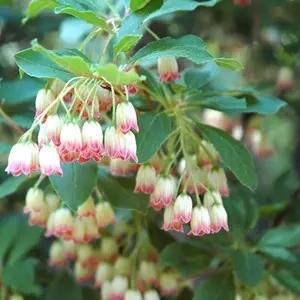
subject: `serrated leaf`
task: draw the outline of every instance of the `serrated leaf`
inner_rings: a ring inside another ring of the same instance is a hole
[[[210,277],[204,281],[200,282],[200,283],[196,290],[194,295],[193,300],[201,300],[205,299],[214,300],[235,300],[236,295],[235,290],[235,286],[233,277],[232,273],[223,272],[219,272],[219,273]]]
[[[2,274],[4,283],[12,289],[20,292],[26,294],[30,294],[39,295],[41,291],[40,287],[35,284],[35,272],[34,267],[35,263],[36,263],[34,259],[25,259],[27,260],[16,262],[15,264],[11,265],[5,267]]]
[[[18,187],[26,180],[26,176],[25,175],[21,175],[17,177],[10,176],[12,177],[10,177],[0,184],[0,199],[13,193],[17,191]]]
[[[257,176],[254,168],[253,161],[252,157],[248,151],[243,145],[228,134],[221,130],[214,127],[201,125],[200,129],[205,136],[214,146],[220,155],[224,164],[231,170],[243,185],[247,187],[251,190],[255,189],[257,185]]]
[[[205,49],[205,44],[201,39],[196,36],[192,35],[187,35],[178,39],[174,39],[169,37],[163,38],[157,41],[151,42],[141,49],[129,60],[128,64],[138,63],[143,60],[149,60],[158,59],[159,57],[166,56],[183,57],[188,59],[198,64],[201,64],[211,62],[213,58]]]
[[[222,58],[215,58],[214,60],[217,65],[223,68],[226,68],[235,71],[239,71],[243,69],[243,67],[241,63],[238,60],[230,58],[226,58],[220,57]]]
[[[43,232],[43,229],[37,226],[31,227],[28,224],[28,219],[23,217],[19,219],[19,227],[18,231],[19,235],[15,242],[13,247],[10,253],[8,261],[8,264],[14,264],[19,260],[30,250],[39,243],[41,237]]]
[[[95,70],[94,72],[97,76],[102,77],[109,81],[111,83],[115,85],[125,85],[133,83],[135,83],[141,80],[141,79],[138,75],[134,70],[131,70],[127,72],[120,70],[117,65],[111,63],[102,66],[98,66]]]
[[[62,165],[63,175],[62,177],[56,175],[49,177],[52,184],[55,190],[65,205],[67,205],[71,210],[76,211],[78,207],[87,200],[96,186],[97,182],[97,164],[93,162],[86,163],[82,165],[76,162],[69,164],[66,163]]]
[[[28,20],[28,19],[36,16],[41,12],[48,9],[52,10],[56,8],[56,7],[60,5],[55,2],[57,1],[51,0],[33,0],[29,3],[26,16],[27,18],[22,21],[25,22]]]
[[[199,250],[200,249],[187,244],[173,243],[165,247],[159,256],[159,260],[158,264],[163,268],[168,267],[173,267],[184,277],[190,277],[201,273],[204,269],[208,267],[211,261],[211,257],[207,255],[200,252]]]
[[[29,78],[27,77],[20,80],[8,81],[2,81],[0,84],[0,98],[4,100],[2,104],[9,105],[17,105],[28,102],[35,98],[37,93],[40,89],[44,87],[45,83],[43,81],[33,78]]]
[[[166,114],[162,113],[144,113],[138,116],[138,121],[140,133],[136,134],[137,150],[137,156],[139,160],[139,163],[143,163],[149,161],[165,141],[171,132],[171,120]]]
[[[120,52],[126,52],[130,50],[135,46],[137,42],[142,36],[143,35],[126,35],[116,44],[114,46],[114,54],[115,58]]]
[[[100,17],[94,12],[90,10],[85,10],[84,8],[78,7],[77,9],[73,7],[69,6],[60,6],[55,8],[54,12],[57,14],[61,14],[62,13],[71,15],[76,17],[103,29],[109,31],[109,27],[105,19],[101,17]]]
[[[260,257],[250,252],[242,250],[236,250],[231,255],[233,263],[234,270],[237,276],[241,283],[248,287],[252,288],[256,286],[261,282],[263,278],[264,266],[263,262]]]
[[[130,0],[130,10],[133,12],[142,8],[148,4],[151,0]]]
[[[73,278],[70,277],[66,274],[60,274],[62,275],[56,277],[50,284],[47,289],[45,299],[48,300],[65,300],[69,299],[76,300],[82,300],[82,293],[79,285],[75,282]]]
[[[38,43],[35,39],[32,43],[32,49],[41,53],[47,56],[51,60],[59,66],[65,69],[71,73],[77,75],[77,76],[82,75],[92,75],[90,68],[90,62],[88,58],[82,53],[76,49],[66,49],[52,50],[48,50],[40,45]]]
[[[140,193],[133,193],[135,182],[132,180],[119,178],[117,177],[113,177],[105,167],[99,167],[98,176],[99,180],[98,185],[103,192],[107,199],[114,207],[118,208],[134,210],[138,211],[146,215],[148,208],[149,198],[147,195]]]
[[[148,16],[145,20],[145,22],[149,20],[153,19],[157,17],[161,17],[161,16],[179,11],[191,11],[195,9],[200,6],[204,6],[209,7],[213,6],[218,2],[215,0],[203,1],[183,0],[167,0],[160,9],[157,10]]]
[[[40,78],[58,78],[64,81],[70,80],[74,75],[67,70],[61,67],[55,63],[50,59],[42,53],[36,52],[31,49],[27,49],[16,53],[15,58],[16,62],[20,69],[21,70],[30,76]]]

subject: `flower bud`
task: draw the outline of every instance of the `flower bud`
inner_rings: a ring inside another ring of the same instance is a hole
[[[80,129],[78,125],[74,123],[67,123],[69,124],[64,124],[61,131],[61,138],[60,136],[61,142],[61,146],[62,150],[66,150],[69,152],[80,152],[82,148],[82,137]]]
[[[59,146],[60,144],[60,138],[61,130],[63,125],[63,121],[61,119],[58,115],[49,115],[45,123],[46,133],[46,134],[48,141],[52,141],[56,146]]]
[[[60,201],[59,197],[55,194],[51,193],[47,193],[45,197],[45,202],[47,203],[48,207],[50,213],[53,212],[58,209],[60,205]]]
[[[214,146],[210,143],[204,140],[202,140],[201,145],[199,151],[199,159],[201,166],[205,166],[214,163],[213,159],[214,160],[220,160],[220,157]]]
[[[105,149],[108,156],[113,159],[118,158],[119,152],[119,150],[117,142],[117,129],[116,131],[115,127],[108,127],[105,132],[104,141],[105,139]]]
[[[160,57],[158,60],[158,69],[160,77],[159,80],[162,82],[171,82],[176,79],[180,79],[181,77],[178,71],[178,65],[176,60],[175,57]]]
[[[98,288],[102,287],[106,281],[108,281],[112,280],[113,276],[113,266],[105,262],[99,264],[95,275],[95,286]]]
[[[53,82],[51,86],[51,89],[55,97],[57,97],[63,90],[66,84],[65,82],[57,78],[53,81]]]
[[[215,202],[218,204],[223,205],[223,202],[220,194],[221,193],[213,191],[215,192],[207,192],[205,193],[203,201],[204,207],[210,210]]]
[[[95,217],[96,213],[96,211],[94,201],[92,197],[89,197],[84,203],[77,208],[77,214],[79,218],[91,217]]]
[[[63,237],[68,240],[72,237],[74,226],[74,220],[72,215],[69,209],[65,208],[60,208],[54,212],[54,225],[53,232],[56,237]],[[48,228],[48,223],[47,226]]]
[[[101,289],[101,300],[112,300],[111,296],[112,292],[112,283],[108,281],[105,281],[102,286]]]
[[[41,149],[39,155],[41,173],[46,176],[51,176],[57,173],[57,175],[62,176],[63,172],[60,165],[60,160],[59,155],[55,147],[50,145],[44,145]]]
[[[83,267],[80,261],[76,261],[74,269],[74,274],[77,281],[77,282],[82,283],[90,281],[93,279],[93,270],[90,268]]]
[[[22,173],[30,177],[31,172],[36,172],[39,167],[39,155],[38,146],[34,143],[29,142],[27,143],[18,143],[13,146],[9,154],[8,161],[8,165],[5,170],[8,174],[10,173],[14,176],[18,176]]]
[[[54,242],[53,242],[50,248],[49,261],[49,265],[52,266],[64,266],[65,264],[64,248],[60,241],[56,241]]]
[[[145,292],[144,296],[144,300],[160,300],[160,297],[157,291],[155,290],[149,290]]]
[[[123,176],[127,176],[130,172],[132,172],[134,168],[132,167],[133,165],[129,160],[125,161],[119,158],[115,159],[112,159],[110,163],[110,166],[111,174],[115,176],[119,175]]]
[[[294,80],[294,74],[292,69],[288,67],[281,67],[279,70],[277,77],[276,86],[278,89],[283,90],[283,91],[288,90],[293,86]]]
[[[82,244],[78,246],[78,250],[77,255],[78,253],[78,257],[77,261],[79,261],[84,268],[93,267],[97,265],[98,263],[98,258],[94,250],[91,245],[83,244]]]
[[[99,86],[97,92],[99,100],[99,104],[100,111],[107,112],[110,108],[112,104],[112,96],[111,91],[110,91]]]
[[[30,226],[37,225],[38,225],[43,228],[45,228],[47,224],[47,222],[49,215],[49,209],[47,204],[45,202],[39,212],[31,211],[28,222]]]
[[[35,118],[36,118],[41,114],[54,102],[55,98],[54,94],[53,93],[50,89],[46,90],[47,89],[40,89],[38,93],[36,99],[35,105],[36,107],[36,111]]]
[[[189,223],[191,219],[192,212],[193,206],[192,198],[188,195],[186,194],[182,194],[177,197],[177,198],[174,205],[173,220],[173,222],[178,222],[180,221],[184,223]]]
[[[127,290],[125,294],[124,300],[143,300],[143,298],[141,292],[138,290]]]
[[[115,263],[114,268],[114,274],[117,275],[123,276],[125,277],[129,276],[130,272],[130,262],[129,258],[123,257],[118,257],[118,258]]]
[[[41,212],[41,211],[43,208],[45,203],[44,200],[44,194],[42,190],[37,188],[30,188],[27,192],[25,201],[26,203],[24,209],[24,213],[26,214],[30,212]]]
[[[46,131],[46,124],[44,123],[39,125],[41,126],[40,127],[38,135],[38,147],[40,148],[45,145],[48,141],[48,139]]]
[[[229,196],[229,190],[228,186],[227,179],[224,169],[220,168],[218,169],[214,169],[210,172],[208,176],[209,182],[214,190],[219,191],[219,193],[223,196]]]
[[[117,125],[120,130],[125,134],[129,132],[132,128],[135,132],[139,132],[139,130],[137,122],[137,118],[135,110],[133,106],[130,102],[123,102],[117,105],[116,114]]]
[[[166,207],[170,205],[172,202],[176,189],[176,182],[174,177],[170,175],[165,177],[161,176],[160,175],[156,184],[153,196],[153,201],[157,203],[162,202]]]
[[[101,249],[101,256],[105,259],[113,258],[117,256],[119,251],[119,247],[117,242],[114,238],[110,237],[104,237],[102,238]]]
[[[173,226],[174,210],[174,203],[172,203],[167,207],[165,208],[164,213],[164,221],[162,229],[166,231],[173,230]]]
[[[205,234],[209,234],[210,232],[210,218],[208,209],[203,206],[199,207],[194,207],[192,214],[192,216],[190,225],[191,227],[191,231],[187,234],[190,235],[201,236]]]
[[[177,295],[178,295],[179,291],[179,288],[178,283],[176,278],[176,274],[170,273],[164,273],[160,276],[160,280],[161,294],[162,296]]]
[[[141,165],[137,173],[136,180],[135,192],[142,192],[146,194],[151,194],[153,193],[155,189],[156,179],[156,174],[155,170],[152,166],[145,164],[147,165]]]
[[[101,202],[96,205],[96,220],[98,228],[103,228],[110,224],[116,224],[116,220],[114,212],[109,202]]]
[[[128,279],[124,277],[118,275],[113,278],[111,287],[112,293],[111,299],[123,299],[123,298],[128,287]]]
[[[226,211],[223,205],[218,204],[214,204],[209,212],[210,217],[211,221],[211,233],[216,233],[220,231],[222,227],[224,230],[229,231],[228,224],[228,219]]]
[[[77,248],[75,244],[72,240],[68,241],[65,241],[63,240],[64,254],[65,258],[72,260],[75,260],[77,256]]]
[[[82,150],[86,150],[89,149],[97,153],[104,154],[103,137],[103,135],[101,127],[99,123],[95,121],[88,121],[84,123],[82,130],[82,140],[83,144],[82,146]]]

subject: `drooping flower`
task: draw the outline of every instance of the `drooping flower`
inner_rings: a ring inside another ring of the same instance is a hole
[[[111,294],[111,299],[123,299],[124,296],[126,291],[128,288],[128,279],[124,277],[118,275],[113,278],[111,288],[112,293]]]
[[[229,131],[232,127],[233,123],[231,119],[224,113],[216,110],[210,109],[205,109],[203,113],[202,119],[203,123],[207,124],[208,125],[222,129],[226,131]]]
[[[117,241],[112,237],[103,237],[101,240],[101,247],[100,249],[101,255],[104,259],[115,258],[117,257],[119,251],[119,247]]]
[[[210,173],[208,175],[209,182],[213,189],[220,192],[221,195],[226,197],[229,196],[229,189],[227,181],[227,178],[224,169],[220,168],[218,169],[212,169]]]
[[[159,282],[158,273],[155,265],[153,262],[145,261],[145,260],[141,262],[139,269],[139,274],[140,278],[146,282],[148,284],[157,287],[159,286]]]
[[[48,207],[50,213],[53,212],[58,209],[60,204],[60,200],[58,196],[55,194],[51,193],[47,193],[45,196],[45,202],[47,203]]]
[[[158,60],[158,69],[160,77],[159,80],[163,82],[172,82],[173,80],[181,78],[181,77],[178,71],[178,65],[176,60],[175,57],[160,57]]]
[[[63,240],[62,243],[63,243],[64,251],[64,255],[67,259],[74,260],[76,259],[77,255],[77,247],[75,243],[72,240],[68,241]]]
[[[161,201],[166,207],[168,206],[172,203],[176,189],[176,182],[174,177],[170,175],[166,176],[159,176],[159,177],[155,186],[155,189],[153,195],[153,202],[157,204]]]
[[[93,278],[93,271],[91,268],[83,267],[83,266],[80,261],[76,261],[74,268],[74,272],[75,278],[79,283],[84,283],[92,280]]]
[[[37,213],[41,212],[45,204],[44,199],[44,195],[43,190],[42,190],[38,188],[30,188],[27,192],[26,196],[25,201],[24,213],[27,214],[31,212],[35,212]]]
[[[37,93],[35,105],[36,107],[36,111],[35,118],[36,118],[40,115],[54,102],[55,98],[55,97],[51,89],[45,90],[47,89],[42,89]]]
[[[185,194],[182,194],[177,197],[174,205],[173,218],[173,222],[180,222],[186,223],[190,222],[192,214],[193,204],[192,199],[189,195]]]
[[[138,158],[136,152],[137,152],[137,148],[135,135],[131,132],[128,132],[126,135],[126,141],[127,155],[128,156],[123,159],[130,159],[136,162],[138,162]]]
[[[170,205],[165,208],[164,213],[164,221],[162,229],[166,231],[168,231],[173,230],[173,226],[174,210],[174,203],[170,203]]]
[[[100,236],[99,232],[97,227],[95,218],[91,217],[85,217],[84,219],[76,218],[74,224],[74,228],[72,238],[75,244],[86,243],[88,243],[92,241],[93,238],[98,239]]]
[[[166,206],[164,204],[163,202],[158,202],[154,201],[154,194],[151,194],[150,197],[149,207],[152,207],[155,211],[159,211]]]
[[[95,251],[92,247],[91,245],[83,244],[82,244],[78,246],[77,255],[78,253],[77,260],[81,264],[83,268],[91,268],[91,269],[98,265],[98,259],[97,255]]]
[[[211,233],[216,233],[220,231],[222,227],[225,231],[229,231],[228,223],[228,219],[226,211],[223,205],[218,204],[214,204],[209,212],[210,216],[211,224]]]
[[[160,281],[161,295],[163,296],[176,295],[174,296],[178,295],[179,291],[179,287],[178,282],[176,278],[176,274],[174,273],[169,272],[167,273],[163,273],[160,277]]]
[[[190,235],[201,236],[205,234],[209,234],[210,232],[210,217],[208,209],[203,206],[199,207],[194,207],[192,214],[191,223],[190,222],[191,227],[191,231],[187,234]]]
[[[105,132],[104,141],[105,139],[105,149],[108,156],[113,159],[118,158],[119,154],[119,146],[117,143],[117,132],[116,128],[112,126],[113,127],[108,127]]]
[[[112,159],[110,163],[110,170],[112,175],[117,176],[117,175],[126,176],[130,173],[134,171],[137,167],[128,160],[126,160],[126,161],[119,158],[115,159]]]
[[[219,192],[214,191],[212,192],[207,192],[205,193],[203,201],[204,207],[208,209],[209,210],[211,209],[214,203],[216,203],[222,205],[223,205],[223,202],[221,196]]]
[[[202,140],[201,143],[201,145],[199,149],[199,159],[201,166],[204,166],[213,164],[215,160],[220,161],[220,157],[214,146],[210,143],[204,140]]]
[[[69,152],[80,152],[82,148],[82,136],[80,128],[77,124],[73,123],[67,123],[62,126],[61,135],[60,137],[61,141],[61,150],[65,150]]]
[[[65,265],[66,261],[66,259],[64,253],[64,249],[63,245],[60,241],[57,241],[53,242],[50,248],[49,255],[49,259],[48,264],[51,266],[58,266],[60,267]]]
[[[101,299],[104,300],[111,300],[112,288],[112,283],[108,281],[105,281],[102,286],[101,291]]]
[[[277,76],[276,87],[281,90],[284,91],[288,90],[293,86],[294,80],[294,74],[292,69],[288,67],[284,67],[280,68]]]
[[[55,173],[60,176],[62,176],[63,172],[60,165],[60,160],[59,155],[55,147],[51,145],[44,145],[41,149],[39,153],[39,157],[41,172],[43,175],[50,176],[54,175]]]
[[[92,120],[90,121],[85,122],[82,128],[82,150],[84,151],[90,149],[90,150],[103,155],[104,153],[103,139],[103,135],[101,127],[99,123],[95,121]]]
[[[58,115],[49,115],[45,123],[45,127],[47,139],[48,141],[52,141],[56,146],[59,146],[60,144],[60,138],[61,130],[63,125],[63,121],[61,119]]]
[[[101,262],[98,266],[96,271],[95,278],[95,286],[98,288],[102,287],[106,281],[111,281],[113,277],[114,272],[113,271],[113,266],[110,264],[106,262]]]
[[[55,97],[57,97],[63,90],[66,84],[65,82],[57,78],[53,81],[53,82],[51,86],[51,89]]]
[[[39,155],[38,146],[34,143],[28,142],[26,143],[18,143],[13,146],[9,154],[8,161],[8,165],[5,170],[8,174],[10,173],[14,176],[18,176],[22,173],[30,177],[31,172],[36,172],[39,168]]]
[[[155,290],[149,290],[145,292],[144,296],[144,300],[160,300],[160,297],[157,291]]]
[[[141,292],[138,290],[127,290],[125,294],[124,300],[142,300],[143,298]]]
[[[114,265],[114,274],[117,275],[124,276],[126,277],[130,275],[130,262],[129,258],[120,256],[121,257],[118,257]]]
[[[110,224],[116,224],[116,219],[115,214],[109,202],[99,202],[96,206],[96,221],[98,228],[103,228],[109,225]]]
[[[137,122],[137,118],[136,113],[134,107],[131,103],[132,102],[123,102],[117,105],[116,114],[117,125],[120,130],[125,134],[131,130],[132,129],[137,132],[139,132],[139,130]]]
[[[44,204],[39,212],[33,211],[31,211],[29,216],[29,220],[28,222],[30,226],[37,225],[43,228],[45,228],[46,227],[49,215],[49,211],[48,206],[45,202]]]
[[[153,193],[155,189],[156,179],[156,173],[154,168],[150,165],[144,164],[146,165],[141,165],[137,173],[136,179],[135,192],[142,192],[146,194],[151,194]]]
[[[89,197],[86,201],[77,208],[77,214],[79,218],[91,217],[95,217],[96,215],[96,211],[94,201],[92,197]]]
[[[98,97],[99,101],[99,105],[100,111],[107,112],[110,108],[112,104],[112,96],[111,91],[110,91],[99,86],[97,92]]]
[[[46,125],[47,124],[44,123],[40,124],[40,127],[38,135],[38,147],[40,148],[45,145],[48,141],[48,139],[46,131]]]

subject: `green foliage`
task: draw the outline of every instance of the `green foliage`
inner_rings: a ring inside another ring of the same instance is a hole
[[[51,0],[31,0],[31,2],[29,4],[27,11],[27,18],[23,21],[25,22],[30,18],[37,16],[40,13],[45,10],[52,10],[56,8],[56,7],[60,5],[55,2],[57,1]]]
[[[130,0],[130,10],[133,12],[142,8],[148,4],[151,0]]]
[[[65,205],[67,205],[71,210],[76,211],[78,206],[84,203],[88,198],[96,186],[97,180],[97,167],[96,163],[92,162],[80,165],[77,161],[70,164],[66,164],[62,165],[63,175],[62,177],[55,175],[50,177],[50,180],[55,190]]]
[[[226,68],[235,71],[239,71],[243,69],[243,67],[239,61],[235,59],[227,58],[215,58],[214,60],[217,65],[223,68]]]
[[[254,287],[258,285],[262,281],[263,277],[264,265],[260,257],[252,253],[245,250],[237,250],[232,253],[232,257],[234,269],[238,278],[245,286],[250,287]]]
[[[126,35],[115,45],[114,46],[114,56],[116,57],[119,53],[123,52],[127,52],[131,50],[141,38],[143,36],[141,35]]]
[[[294,277],[292,274],[285,270],[277,271],[278,272],[271,272],[272,276],[279,282],[296,294],[299,295],[300,295],[300,281],[299,279]]]
[[[118,208],[134,210],[146,214],[147,214],[149,197],[142,193],[135,193],[133,192],[135,181],[133,180],[118,178],[111,175],[105,167],[99,167],[98,176],[98,185],[103,192],[107,199],[114,207]]]
[[[248,151],[243,145],[228,134],[223,131],[213,127],[209,126],[201,126],[200,129],[204,136],[213,144],[220,155],[224,164],[234,173],[241,183],[253,191],[257,185],[257,178],[253,163],[252,157]]]
[[[197,68],[187,68],[189,69],[185,69],[182,74],[185,86],[186,86],[187,90],[195,90],[199,89],[205,85],[207,83],[208,83],[211,76],[210,72]]]
[[[26,180],[26,176],[25,175],[21,175],[17,177],[10,177],[0,184],[0,199],[13,193],[17,191],[18,187]]]
[[[139,163],[148,162],[166,140],[171,132],[171,120],[166,114],[162,113],[142,113],[138,118],[139,127],[140,133],[136,134],[137,150],[137,155],[139,159]]]

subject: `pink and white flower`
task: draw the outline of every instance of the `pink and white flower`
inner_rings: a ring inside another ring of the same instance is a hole
[[[155,290],[149,290],[145,292],[144,296],[144,300],[160,300],[160,297],[157,291]]]
[[[219,193],[223,196],[229,196],[229,189],[227,181],[227,178],[224,169],[220,168],[218,169],[212,169],[212,170],[208,175],[209,182],[213,189],[220,192]]]
[[[159,211],[163,208],[165,207],[163,202],[158,202],[158,204],[155,200],[154,202],[154,194],[151,194],[150,197],[149,207],[152,207],[155,211]]]
[[[56,146],[59,146],[60,144],[60,136],[63,123],[62,119],[57,115],[49,115],[45,123],[45,127],[47,139],[48,141],[52,141]]]
[[[36,172],[39,168],[39,155],[38,146],[34,143],[28,142],[26,143],[18,143],[13,146],[10,152],[8,159],[8,165],[5,170],[8,174],[10,173],[14,176],[18,176],[22,173],[30,177],[31,172]]]
[[[138,162],[138,159],[136,154],[137,150],[136,140],[135,136],[132,132],[128,132],[126,135],[126,140],[127,156],[125,157],[128,157],[123,159],[130,159],[136,162]]]
[[[66,259],[64,255],[64,249],[63,245],[60,241],[57,241],[53,242],[50,248],[49,255],[49,260],[48,262],[49,266],[56,266],[61,267],[65,265],[66,261]]]
[[[77,258],[77,247],[75,243],[72,240],[68,241],[63,240],[64,251],[64,255],[67,259],[74,260]]]
[[[145,164],[146,165],[141,165],[137,173],[136,179],[135,192],[142,192],[146,194],[150,194],[154,192],[156,183],[156,173],[155,169],[151,165]]]
[[[104,154],[103,137],[103,135],[101,127],[99,123],[95,121],[91,120],[93,121],[89,121],[85,122],[82,128],[82,150],[84,151],[88,149],[92,150],[93,151],[102,155]]]
[[[80,283],[84,283],[92,280],[93,278],[93,270],[90,268],[83,267],[80,261],[76,261],[75,265],[74,270],[75,279]]]
[[[91,245],[82,244],[78,246],[77,252],[78,256],[77,257],[77,261],[79,261],[82,267],[85,268],[91,269],[95,267],[97,267],[99,260],[96,252]]]
[[[166,231],[168,231],[173,230],[173,226],[174,210],[174,203],[171,202],[169,206],[165,208],[164,213],[164,221],[162,229]]]
[[[130,261],[128,257],[124,257],[120,256],[120,258],[119,256],[115,262],[114,267],[114,274],[117,275],[128,277],[130,275],[130,271],[131,267]]]
[[[112,104],[112,96],[111,91],[110,91],[99,86],[97,92],[99,101],[99,105],[100,111],[101,111],[105,112],[109,110]]]
[[[55,211],[59,208],[60,204],[60,198],[55,194],[51,193],[47,193],[45,196],[45,202],[46,202],[50,213]]]
[[[153,262],[147,261],[145,261],[145,260],[141,262],[139,269],[139,277],[148,284],[153,286],[158,287],[159,285],[158,271],[155,264]]]
[[[190,225],[191,227],[191,231],[187,234],[189,235],[202,236],[205,234],[209,234],[210,232],[210,226],[211,222],[210,221],[210,217],[208,209],[203,206],[199,207],[196,207],[193,209],[191,221]]]
[[[126,278],[122,276],[115,276],[112,281],[111,290],[112,291],[111,298],[113,300],[120,300],[124,299],[125,293],[128,288],[129,283],[127,278]]]
[[[182,194],[177,197],[177,198],[174,205],[173,220],[173,222],[178,222],[189,223],[191,219],[193,206],[192,198],[188,195],[186,194]]]
[[[112,288],[112,283],[109,281],[105,281],[102,286],[101,289],[101,299],[104,300],[111,300]]]
[[[114,272],[113,271],[113,266],[110,264],[106,262],[101,262],[98,266],[95,276],[95,287],[100,288],[101,288],[106,281],[111,281],[113,277]]]
[[[90,196],[84,203],[77,208],[77,214],[79,218],[94,217],[96,216],[96,210],[95,206],[94,201]]]
[[[160,281],[161,295],[164,296],[175,295],[175,296],[179,294],[179,285],[175,273],[167,272],[169,273],[163,273],[160,277]]]
[[[158,69],[160,77],[159,80],[163,82],[172,82],[173,80],[181,78],[181,77],[178,71],[178,65],[176,60],[175,57],[160,57],[158,60]]]
[[[111,237],[103,237],[101,240],[101,246],[100,250],[101,256],[103,259],[112,259],[117,257],[119,252],[119,246],[115,238]]]
[[[201,145],[199,149],[199,160],[202,167],[204,166],[213,164],[215,160],[220,161],[221,159],[219,155],[214,146],[210,143],[204,140],[202,140],[201,143]]]
[[[38,188],[30,188],[27,192],[26,196],[25,201],[24,213],[27,214],[31,212],[35,212],[37,213],[41,212],[44,207],[45,204],[44,199],[44,195],[43,190],[42,190]]]
[[[219,232],[222,228],[227,231],[229,231],[228,222],[228,217],[225,209],[223,206],[223,205],[218,204],[214,204],[209,212],[211,221],[211,233],[215,233]]]
[[[119,158],[116,159],[112,159],[110,163],[110,170],[112,175],[117,176],[117,175],[126,176],[137,169],[137,165],[133,164],[128,160],[126,161]]]
[[[154,192],[152,198],[153,196],[153,202],[157,204],[161,201],[166,207],[168,206],[172,203],[176,189],[176,181],[174,177],[170,175],[168,176],[159,176],[157,183],[156,183]]]
[[[208,210],[212,210],[211,209],[215,202],[217,204],[223,205],[222,197],[221,196],[219,192],[213,191],[211,192],[206,192],[204,196],[203,203],[204,207],[208,209]]]
[[[141,292],[138,290],[127,290],[125,294],[124,300],[143,300],[143,298]]]
[[[117,125],[120,130],[125,134],[131,130],[132,129],[137,132],[139,132],[139,130],[137,122],[137,118],[136,113],[134,107],[131,103],[132,102],[123,102],[117,105],[116,114]]]
[[[82,148],[82,136],[80,128],[77,124],[73,123],[68,123],[63,125],[60,138],[61,140],[61,150],[66,150],[69,152],[80,152]]]
[[[54,175],[55,173],[62,177],[63,173],[63,172],[60,165],[60,158],[58,153],[55,147],[51,145],[46,145],[41,148],[39,155],[40,164],[41,172],[43,175],[50,176]]]
[[[55,97],[57,97],[63,90],[66,84],[65,82],[57,78],[53,81],[53,82],[51,86],[51,89]]]
[[[110,224],[116,224],[116,219],[115,214],[109,202],[99,202],[96,206],[96,220],[98,228],[103,228],[109,225]]]
[[[36,118],[40,115],[54,102],[55,98],[55,97],[51,89],[45,90],[47,89],[40,89],[36,97],[36,103],[35,101],[36,111],[35,118]]]
[[[44,204],[39,212],[33,211],[30,212],[29,218],[28,222],[30,226],[37,225],[41,227],[41,228],[45,228],[46,227],[49,215],[49,211],[48,206],[45,202]]]

